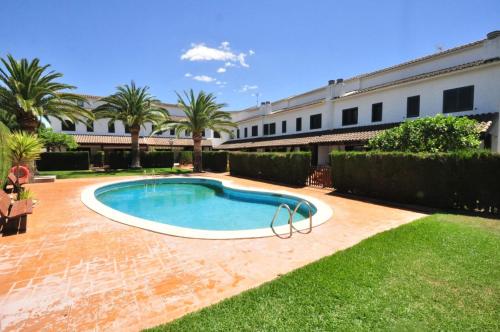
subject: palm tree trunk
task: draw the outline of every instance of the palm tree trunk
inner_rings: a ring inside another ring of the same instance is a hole
[[[130,128],[132,146],[131,144],[131,151],[132,157],[131,168],[141,168],[140,159],[139,137],[139,134],[140,128],[139,128],[133,127],[135,128]]]
[[[21,130],[28,133],[36,133],[38,128],[39,124],[38,120],[33,116],[29,114],[27,114],[23,112],[18,118],[18,122]]]
[[[194,152],[193,169],[194,172],[202,172],[202,144],[201,146],[202,139],[202,135],[198,133],[196,134],[193,133]]]

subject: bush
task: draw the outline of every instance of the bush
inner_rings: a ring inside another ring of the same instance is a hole
[[[375,152],[332,152],[331,157],[333,186],[338,192],[350,193],[404,203],[417,204],[438,208],[453,209],[478,210],[498,214],[500,207],[500,155],[482,151],[477,151],[429,154],[431,153]]]
[[[174,160],[174,153],[171,151],[141,151],[141,166],[145,168],[172,168]],[[107,154],[107,162],[111,169],[126,169],[130,167],[131,161],[131,153],[128,151],[114,151]]]
[[[104,165],[105,157],[104,151],[97,151],[92,157],[92,163],[94,167],[101,167]]]
[[[0,121],[0,191],[4,187],[11,167],[11,160],[9,155],[8,140],[10,133],[9,129],[2,123]]]
[[[268,153],[257,153],[235,152],[229,154],[229,162],[231,175],[248,177],[294,185],[305,185],[310,169],[311,156],[310,152],[276,153],[272,152]]]
[[[46,152],[41,154],[40,159],[36,161],[37,169],[41,171],[64,170],[88,170],[90,166],[89,157],[89,153],[86,151],[72,151],[70,152]]]
[[[141,152],[141,163],[142,167],[149,168],[172,168],[174,163],[174,153],[171,151],[150,151],[148,152]]]
[[[385,151],[426,152],[445,152],[479,148],[480,142],[480,134],[477,121],[464,117],[446,116],[439,114],[433,117],[429,117],[406,121],[397,127],[386,130],[371,139],[368,144],[371,149]]]
[[[217,172],[224,172],[227,170],[228,156],[228,151],[202,151],[202,161],[203,169],[212,171]]]
[[[182,165],[191,164],[192,164],[193,160],[193,151],[178,151],[177,154],[177,162]]]

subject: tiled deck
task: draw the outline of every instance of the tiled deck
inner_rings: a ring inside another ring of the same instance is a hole
[[[279,274],[283,274],[334,252],[351,246],[372,235],[423,216],[419,213],[328,195],[329,191],[309,188],[297,189],[234,178],[224,175],[212,175],[235,181],[241,185],[287,190],[317,197],[330,204],[334,211],[333,218],[307,235],[297,234],[290,239],[269,238],[238,240],[202,240],[179,238],[130,227],[107,219],[86,208],[80,201],[80,191],[87,185],[113,180],[109,178],[92,178],[68,180],[59,180],[55,183],[37,184],[31,187],[40,201],[29,220],[27,233],[0,238],[0,330],[71,330],[128,330],[133,331],[163,323],[275,278]]]

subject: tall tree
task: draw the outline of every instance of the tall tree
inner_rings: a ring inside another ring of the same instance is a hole
[[[139,134],[141,127],[145,127],[145,123],[151,123],[155,126],[159,126],[163,123],[167,122],[169,118],[169,114],[167,110],[159,106],[159,101],[152,96],[148,91],[150,87],[137,87],[133,81],[129,85],[125,85],[117,87],[117,92],[100,100],[103,104],[94,109],[94,114],[97,119],[105,118],[109,121],[121,121],[130,132],[131,138],[131,143],[132,159],[131,168],[140,168]]]
[[[186,115],[186,118],[171,122],[168,127],[175,129],[177,137],[184,131],[189,131],[192,135],[194,150],[194,157],[193,164],[195,172],[201,172],[203,168],[202,165],[202,140],[204,129],[210,129],[219,132],[224,132],[232,135],[232,129],[237,126],[231,120],[230,114],[221,110],[227,104],[216,102],[216,97],[211,93],[208,94],[201,90],[196,96],[192,89],[188,92],[184,91],[184,98],[177,92],[178,104]]]
[[[30,61],[24,58],[18,61],[8,54],[7,59],[1,58],[4,68],[0,68],[0,108],[4,114],[4,118],[10,115],[15,117],[20,129],[29,133],[36,133],[42,119],[52,116],[62,121],[83,122],[94,117],[92,113],[79,105],[86,100],[82,96],[66,92],[76,87],[54,81],[64,75],[49,70],[50,65],[41,66],[37,58]]]

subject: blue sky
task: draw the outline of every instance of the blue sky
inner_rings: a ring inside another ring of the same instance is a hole
[[[134,80],[140,85],[148,85],[155,96],[166,102],[175,102],[175,92],[190,88],[217,93],[219,101],[228,103],[230,111],[255,105],[258,97],[260,101],[279,99],[325,85],[329,79],[344,78],[378,69],[435,52],[438,47],[448,48],[484,38],[487,32],[500,29],[500,1],[311,1],[137,1],[124,0],[46,1],[34,0],[12,1],[2,0],[0,7],[3,13],[0,22],[0,57],[10,53],[16,57],[40,58],[41,62],[64,74],[63,82],[78,86],[78,92],[96,95],[106,95],[112,93],[117,85]]]

